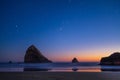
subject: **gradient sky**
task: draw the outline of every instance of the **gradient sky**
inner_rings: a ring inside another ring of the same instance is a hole
[[[0,62],[7,61],[11,60],[16,62],[19,61],[23,61],[24,59],[25,52],[28,47],[33,44],[49,59],[55,62],[60,61],[71,61],[73,57],[77,57],[79,61],[99,61],[101,57],[110,55],[111,53],[120,51],[120,0],[0,0]]]

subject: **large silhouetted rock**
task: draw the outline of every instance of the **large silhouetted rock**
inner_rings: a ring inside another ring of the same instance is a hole
[[[27,50],[24,58],[24,62],[27,63],[44,63],[53,62],[49,60],[44,56],[42,54],[34,45],[31,45]]]
[[[80,62],[76,59],[78,58],[73,58],[72,63],[77,63]]]
[[[120,52],[116,52],[110,55],[111,56],[101,58],[100,65],[120,65]]]

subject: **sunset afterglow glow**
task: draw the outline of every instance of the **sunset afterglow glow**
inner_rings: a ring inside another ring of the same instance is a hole
[[[102,56],[103,57],[108,56],[113,53],[115,52],[119,52],[120,50],[120,1],[118,0],[0,0],[0,11],[1,9],[0,18],[0,45],[1,43],[0,50],[0,62],[6,62],[10,61],[17,62],[23,62],[24,60],[24,56],[28,47],[31,45],[35,45],[40,51],[46,57],[54,62],[71,62],[71,61],[75,56],[81,62],[99,62]]]

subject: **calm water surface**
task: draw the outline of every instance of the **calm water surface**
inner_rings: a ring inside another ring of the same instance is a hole
[[[0,63],[0,72],[18,72],[29,71],[33,70],[32,71],[36,70],[34,71],[43,71],[58,72],[71,72],[75,71],[80,72],[101,72],[101,70],[106,71],[104,70],[110,71],[110,70],[114,71],[118,71],[119,73],[120,69],[120,66],[103,66],[97,65],[100,63],[96,62],[88,62],[72,63],[64,63],[60,62],[62,63],[58,62],[60,63],[46,63],[36,64],[28,63],[30,64],[20,63]]]

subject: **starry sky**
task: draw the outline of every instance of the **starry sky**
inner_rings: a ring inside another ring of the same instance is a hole
[[[120,51],[120,0],[0,0],[0,62],[12,61],[16,62],[23,61],[26,50],[30,45],[34,44],[43,54],[45,56],[49,59],[55,62],[70,61],[71,61],[73,57],[77,57],[79,61],[99,61],[101,57],[107,56],[114,52],[116,52]]]

